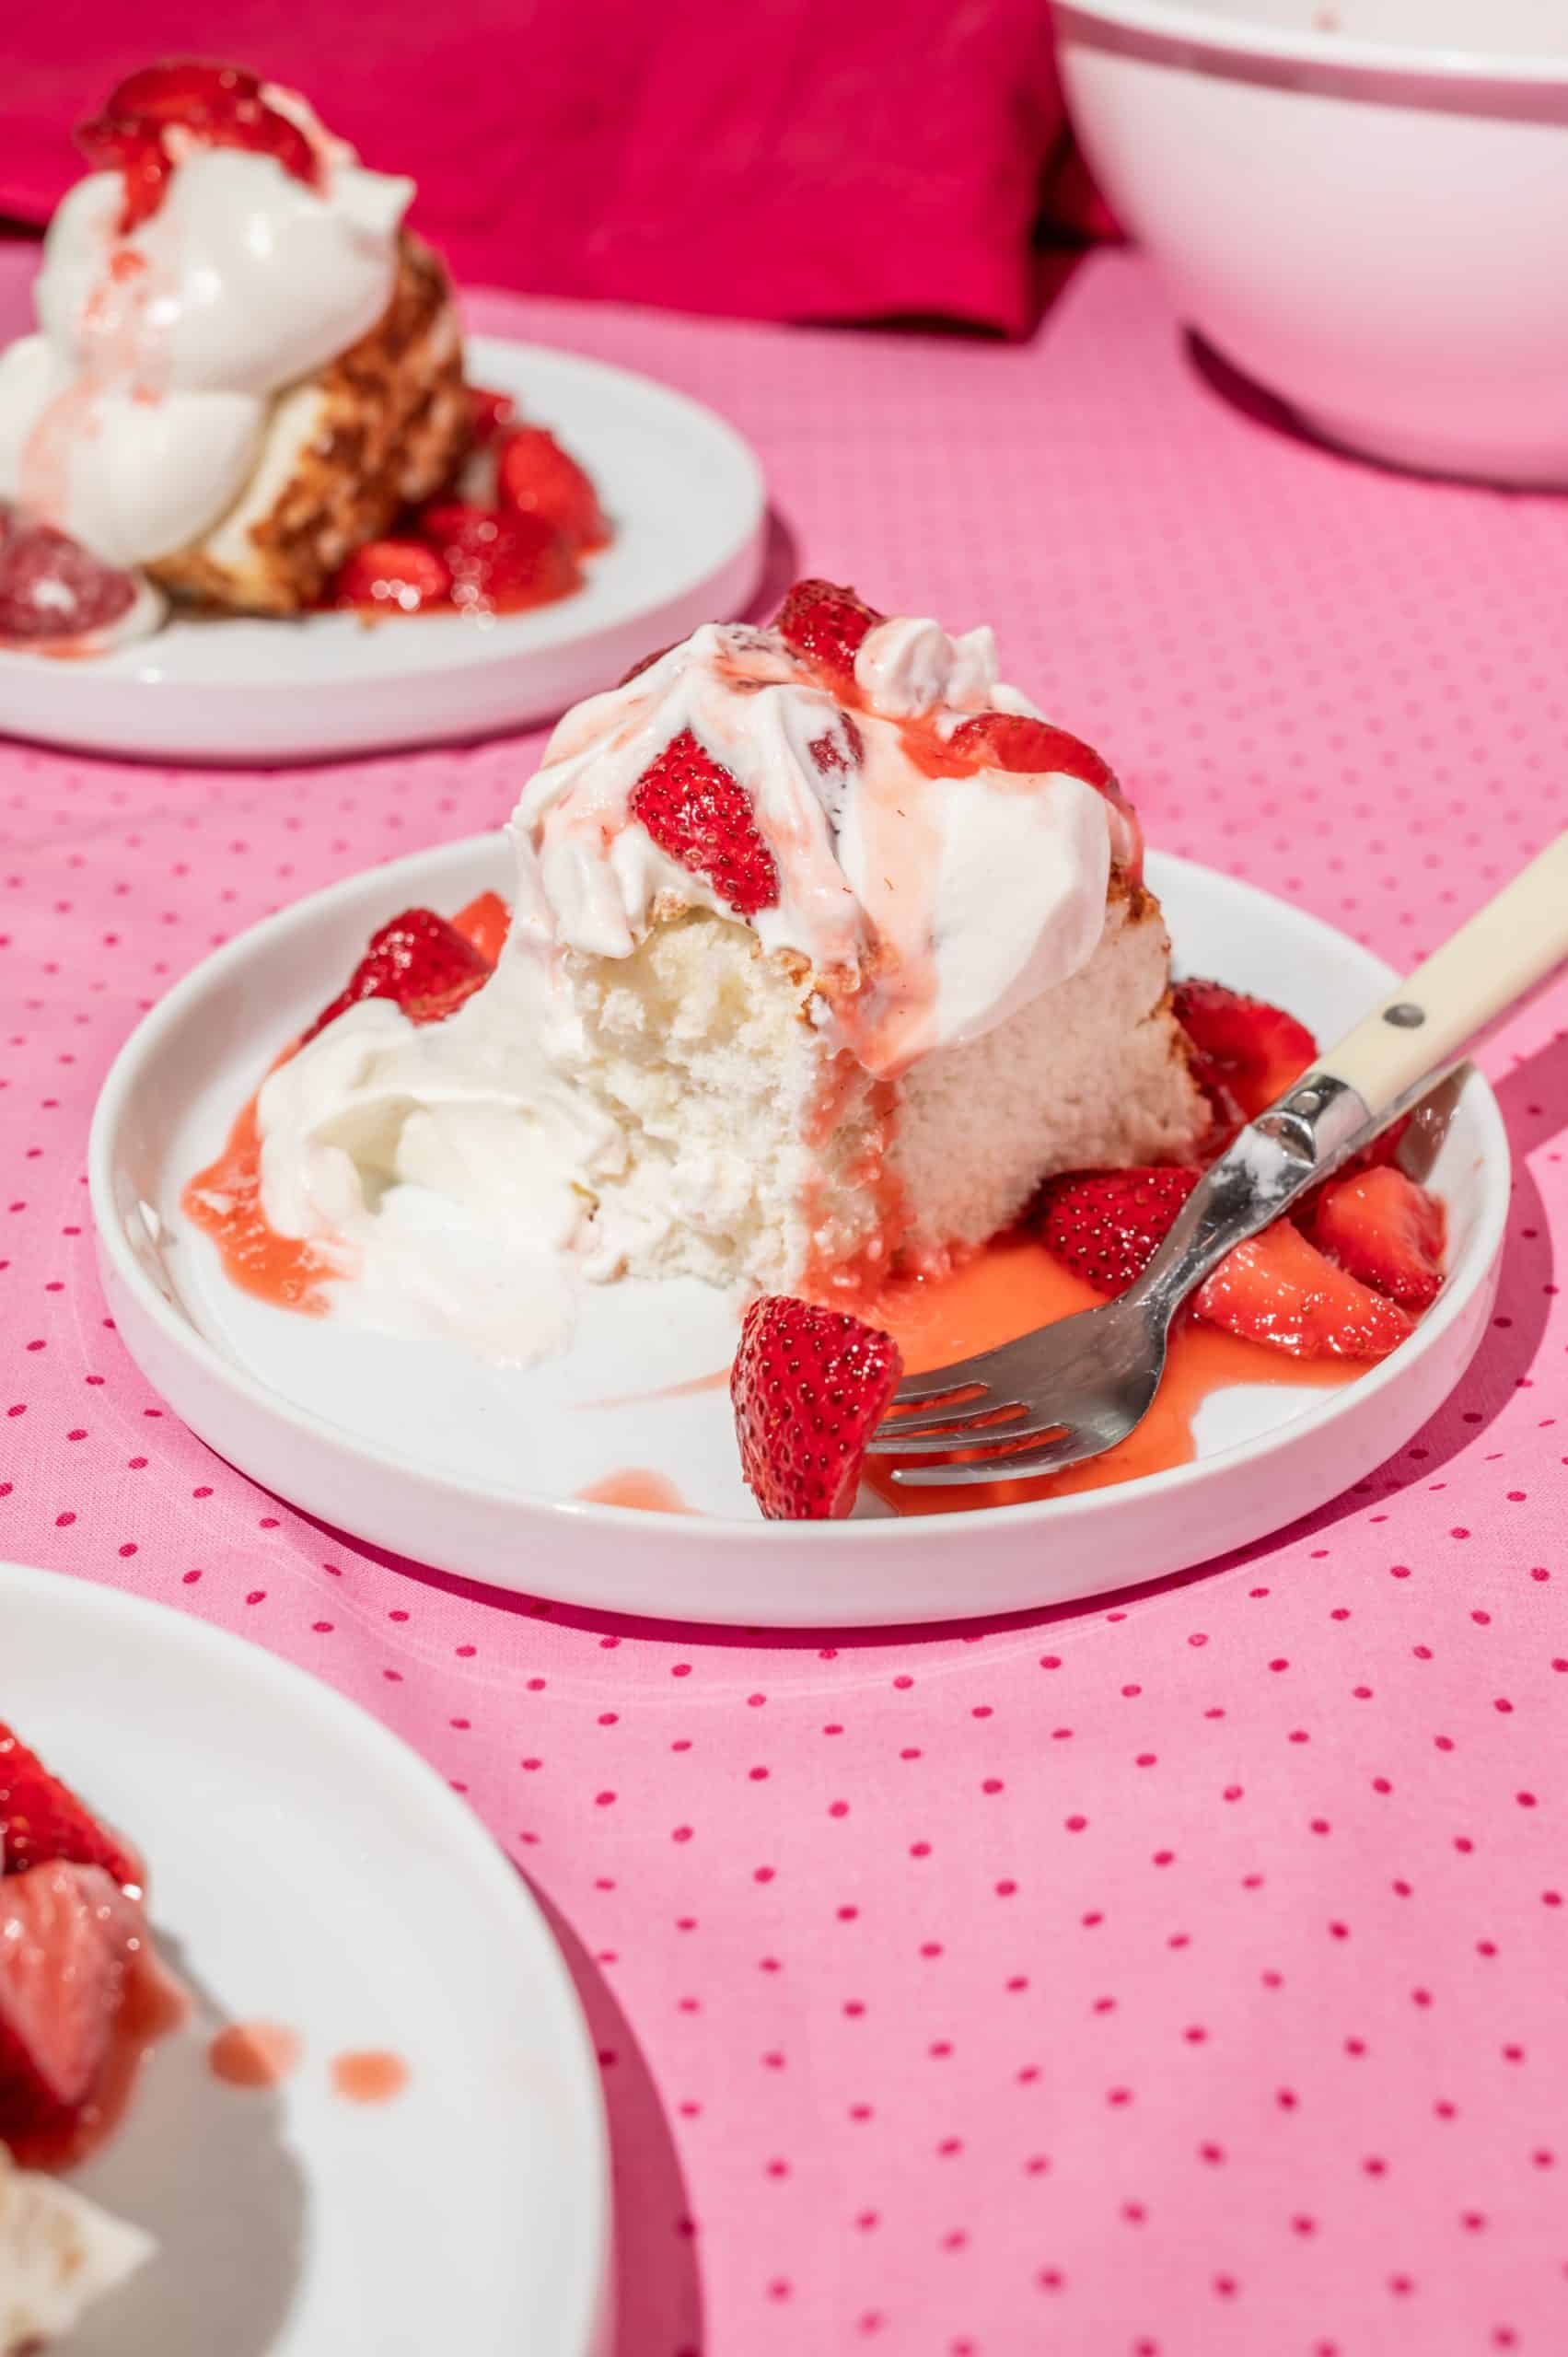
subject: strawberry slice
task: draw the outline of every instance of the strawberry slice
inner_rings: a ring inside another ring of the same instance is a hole
[[[413,908],[394,918],[374,934],[348,984],[302,1036],[301,1046],[352,1005],[372,998],[390,998],[416,1024],[443,1019],[484,982],[493,969],[475,946],[447,920],[429,909]]]
[[[504,432],[512,427],[516,421],[516,405],[511,396],[495,390],[470,385],[467,388],[473,439],[476,446],[485,447],[494,443]]]
[[[797,582],[787,595],[772,623],[793,650],[837,679],[853,679],[855,654],[870,630],[885,619],[849,588],[813,577]]]
[[[562,597],[580,585],[581,575],[574,553],[553,526],[541,517],[496,511],[459,501],[442,501],[423,509],[419,523],[450,572],[452,603],[469,612],[517,610]]]
[[[1307,1231],[1318,1250],[1337,1266],[1413,1312],[1429,1306],[1442,1285],[1446,1218],[1443,1202],[1400,1170],[1384,1164],[1326,1182]]]
[[[757,1299],[747,1311],[730,1384],[743,1471],[765,1518],[783,1520],[843,1518],[854,1504],[866,1445],[885,1414],[903,1369],[900,1353],[892,1337],[854,1317],[784,1295]]]
[[[0,1868],[7,1876],[55,1859],[101,1868],[118,1884],[141,1886],[145,1868],[134,1852],[94,1817],[70,1788],[52,1773],[10,1728],[0,1723]]]
[[[1206,980],[1191,979],[1174,985],[1173,1008],[1195,1049],[1194,1075],[1214,1104],[1217,1117],[1228,1120],[1231,1106],[1246,1120],[1261,1112],[1301,1076],[1317,1056],[1317,1042],[1306,1027],[1277,1007]]]
[[[494,891],[487,891],[478,896],[457,913],[451,921],[455,927],[492,969],[497,962],[509,932],[510,911],[505,902]]]
[[[610,536],[593,482],[586,471],[545,428],[526,424],[507,433],[500,451],[498,482],[500,505],[517,515],[538,517],[552,526],[572,549],[580,552],[601,547]]]
[[[412,540],[386,539],[366,543],[352,553],[340,569],[330,590],[330,600],[336,605],[411,613],[452,601],[453,575],[438,549]]]
[[[690,730],[681,730],[635,784],[630,797],[630,811],[661,849],[689,872],[709,882],[722,900],[741,916],[749,916],[779,900],[779,879],[772,855],[757,830],[750,799],[731,772],[706,754]]]
[[[97,169],[120,169],[125,176],[126,197],[119,226],[126,235],[158,208],[173,162],[166,135],[171,129],[201,143],[270,154],[295,177],[310,187],[320,184],[322,164],[308,137],[288,115],[265,104],[259,77],[239,68],[204,61],[177,59],[137,71],[117,85],[103,113],[78,126],[76,143]]]
[[[129,574],[102,563],[79,543],[52,527],[23,524],[0,541],[0,640],[38,641],[76,637],[104,628],[121,617],[135,600],[135,584]]]
[[[1231,1250],[1194,1295],[1198,1316],[1235,1334],[1299,1356],[1376,1360],[1385,1356],[1413,1331],[1413,1321],[1405,1310],[1331,1263],[1286,1219]]]
[[[1119,1295],[1141,1274],[1163,1241],[1197,1181],[1197,1172],[1175,1167],[1144,1167],[1100,1172],[1072,1172],[1047,1181],[1039,1200],[1037,1215],[1040,1237],[1052,1255],[1104,1294]]]
[[[0,2142],[29,2141],[63,2128],[91,2095],[106,2060],[121,1995],[125,1940],[114,1915],[112,1887],[98,1871],[54,1860],[7,1878],[0,1887]]]
[[[962,721],[947,742],[953,750],[970,757],[989,767],[1016,773],[1045,774],[1058,772],[1080,778],[1103,793],[1121,795],[1114,774],[1099,754],[1084,740],[1045,721],[1027,715],[987,711]]]

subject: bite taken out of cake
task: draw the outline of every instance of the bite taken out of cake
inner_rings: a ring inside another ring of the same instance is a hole
[[[385,1328],[453,1335],[501,1361],[527,1362],[563,1344],[579,1283],[693,1275],[715,1285],[864,1305],[891,1272],[939,1269],[1012,1223],[1052,1172],[1180,1161],[1196,1153],[1214,1118],[1169,999],[1167,935],[1143,874],[1138,823],[1102,759],[1000,680],[990,631],[952,637],[933,620],[881,617],[846,589],[800,583],[770,628],[705,625],[561,721],[511,819],[516,904],[494,964],[427,911],[388,926],[345,994],[264,1083],[254,1111],[251,1192],[232,1158],[192,1185],[187,1209],[230,1246],[246,1224],[296,1245],[294,1296]],[[228,1263],[243,1283],[277,1265],[251,1235]]]

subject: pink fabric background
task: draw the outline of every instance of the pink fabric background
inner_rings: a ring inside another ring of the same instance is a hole
[[[469,1590],[319,1528],[223,1466],[163,1411],[103,1323],[82,1160],[94,1091],[138,1012],[215,943],[330,877],[500,819],[536,750],[531,740],[275,774],[185,774],[0,745],[0,1552],[166,1600],[310,1666],[404,1734],[466,1794],[563,1922],[601,2049],[621,2196],[623,2357],[780,2357],[881,2350],[904,2357],[1480,2357],[1568,2346],[1564,1449],[1568,1318],[1552,1272],[1567,1237],[1568,985],[1522,1013],[1489,1051],[1518,1164],[1497,1321],[1461,1391],[1398,1460],[1273,1543],[1153,1591],[1004,1625],[822,1643],[609,1620]],[[1137,261],[1114,254],[1086,263],[1028,349],[773,330],[486,298],[476,319],[646,368],[719,404],[758,442],[797,563],[964,622],[993,617],[1010,672],[1117,756],[1157,842],[1281,891],[1402,961],[1427,947],[1568,819],[1568,716],[1555,621],[1568,604],[1568,542],[1560,502],[1397,480],[1295,441],[1200,382]]]
[[[836,318],[939,313],[1017,331],[1035,315],[1031,237],[1048,163],[1063,141],[1045,0],[753,0],[743,8],[711,0],[659,8],[627,0],[471,0],[454,11],[397,0],[65,0],[65,6],[9,12],[0,87],[0,210],[41,222],[81,168],[68,134],[127,70],[166,53],[219,54],[301,87],[373,165],[414,175],[422,191],[413,218],[463,278],[538,292],[633,300],[735,316]]]

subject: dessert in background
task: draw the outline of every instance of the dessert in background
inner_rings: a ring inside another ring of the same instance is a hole
[[[794,588],[770,628],[705,625],[562,719],[514,813],[515,906],[488,896],[455,919],[415,908],[380,929],[347,986],[272,1071],[218,1161],[186,1189],[187,1213],[216,1238],[236,1281],[277,1301],[402,1333],[447,1335],[502,1363],[527,1364],[565,1346],[580,1283],[691,1276],[761,1299],[748,1317],[734,1380],[749,1478],[770,1514],[847,1512],[863,1440],[899,1378],[877,1320],[889,1285],[940,1276],[1027,1218],[1061,1262],[1102,1293],[1129,1283],[1174,1219],[1202,1160],[1307,1067],[1314,1042],[1289,1015],[1206,982],[1170,987],[1168,938],[1144,872],[1138,823],[1104,760],[1000,679],[991,633],[877,613],[850,590],[810,580]],[[1377,1272],[1380,1205],[1334,1191],[1316,1209],[1326,1249],[1289,1224],[1233,1256],[1204,1288],[1200,1312],[1255,1340],[1342,1359],[1379,1356],[1411,1329],[1399,1283]],[[803,1382],[843,1410],[829,1450],[793,1485],[767,1457],[774,1443],[798,1448],[812,1414]],[[1356,1184],[1419,1190],[1389,1169]]]
[[[588,528],[539,513],[539,486],[575,462],[532,448],[542,429],[513,429],[503,400],[465,386],[461,331],[444,264],[403,223],[413,182],[365,168],[300,97],[234,66],[182,60],[133,73],[77,136],[93,169],[64,199],[50,226],[35,296],[39,328],[0,354],[0,641],[93,654],[158,626],[166,599],[215,612],[296,616],[327,599],[401,612],[433,604],[498,611],[566,594],[579,583],[578,554],[604,536],[590,484]],[[433,525],[417,512],[438,496],[449,507],[477,439],[516,431],[524,447],[503,452],[482,512],[473,495]],[[342,568],[396,527],[426,552],[424,591],[412,598],[374,559],[345,581]]]
[[[139,1858],[7,1728],[0,1725],[0,2357],[34,2350],[73,2329],[91,2305],[111,2293],[153,2254],[153,2240],[140,2228],[111,2216],[60,2179],[56,2173],[85,2157],[112,2132],[132,2093],[142,2050],[178,2018],[182,2002],[154,1952],[143,1906],[145,1870]]]

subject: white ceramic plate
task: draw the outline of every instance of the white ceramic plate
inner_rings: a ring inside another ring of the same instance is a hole
[[[0,1564],[0,1714],[134,1839],[150,1862],[153,1924],[199,2000],[192,2023],[155,2049],[122,2132],[75,2177],[83,2189],[157,2236],[159,2255],[70,2340],[71,2357],[420,2357],[460,2348],[467,2357],[586,2357],[599,2349],[610,2226],[606,2143],[596,2062],[565,1964],[520,1879],[440,1779],[369,1717],[297,1669],[183,1615],[41,1571]],[[291,2026],[304,2045],[299,2067],[273,2091],[243,2091],[221,2084],[205,2065],[208,2039],[223,2022],[258,2019]],[[396,2052],[410,2076],[395,2100],[356,2107],[331,2092],[331,2058],[364,2049]]]
[[[736,1334],[733,1308],[696,1281],[592,1288],[570,1353],[532,1370],[498,1371],[439,1342],[391,1341],[273,1308],[237,1291],[179,1207],[183,1183],[213,1156],[274,1052],[343,984],[372,928],[414,899],[451,911],[486,887],[510,891],[509,862],[499,835],[413,855],[337,886],[264,923],[203,962],[144,1020],[109,1074],[93,1125],[89,1173],[106,1292],[124,1341],[148,1377],[199,1435],[254,1478],[310,1513],[380,1546],[455,1573],[596,1608],[723,1621],[803,1625],[888,1623],[1028,1608],[1155,1577],[1255,1539],[1340,1492],[1400,1447],[1449,1393],[1479,1341],[1493,1294],[1509,1187],[1506,1141],[1493,1097],[1478,1074],[1466,1079],[1433,1178],[1450,1205],[1451,1270],[1443,1294],[1411,1341],[1352,1385],[1323,1393],[1251,1385],[1216,1393],[1198,1412],[1193,1464],[1115,1489],[997,1510],[899,1520],[875,1511],[843,1525],[764,1525],[742,1485],[725,1389],[678,1389],[728,1364]],[[1151,881],[1163,898],[1179,962],[1278,1000],[1331,1041],[1393,978],[1382,962],[1323,923],[1253,888],[1177,859],[1152,858]],[[695,1514],[668,1515],[580,1503],[576,1493],[624,1468],[650,1468],[671,1480]]]
[[[176,620],[148,639],[97,659],[68,662],[0,650],[0,728],[49,743],[143,758],[212,762],[311,760],[481,735],[548,718],[703,621],[730,616],[743,609],[761,577],[766,502],[760,465],[747,442],[714,412],[652,379],[552,349],[481,336],[467,342],[470,380],[511,393],[529,418],[552,429],[593,475],[616,537],[587,564],[587,585],[572,597],[536,610],[482,621],[455,614],[390,619],[368,626],[354,613],[321,613],[295,621],[225,618]]]

